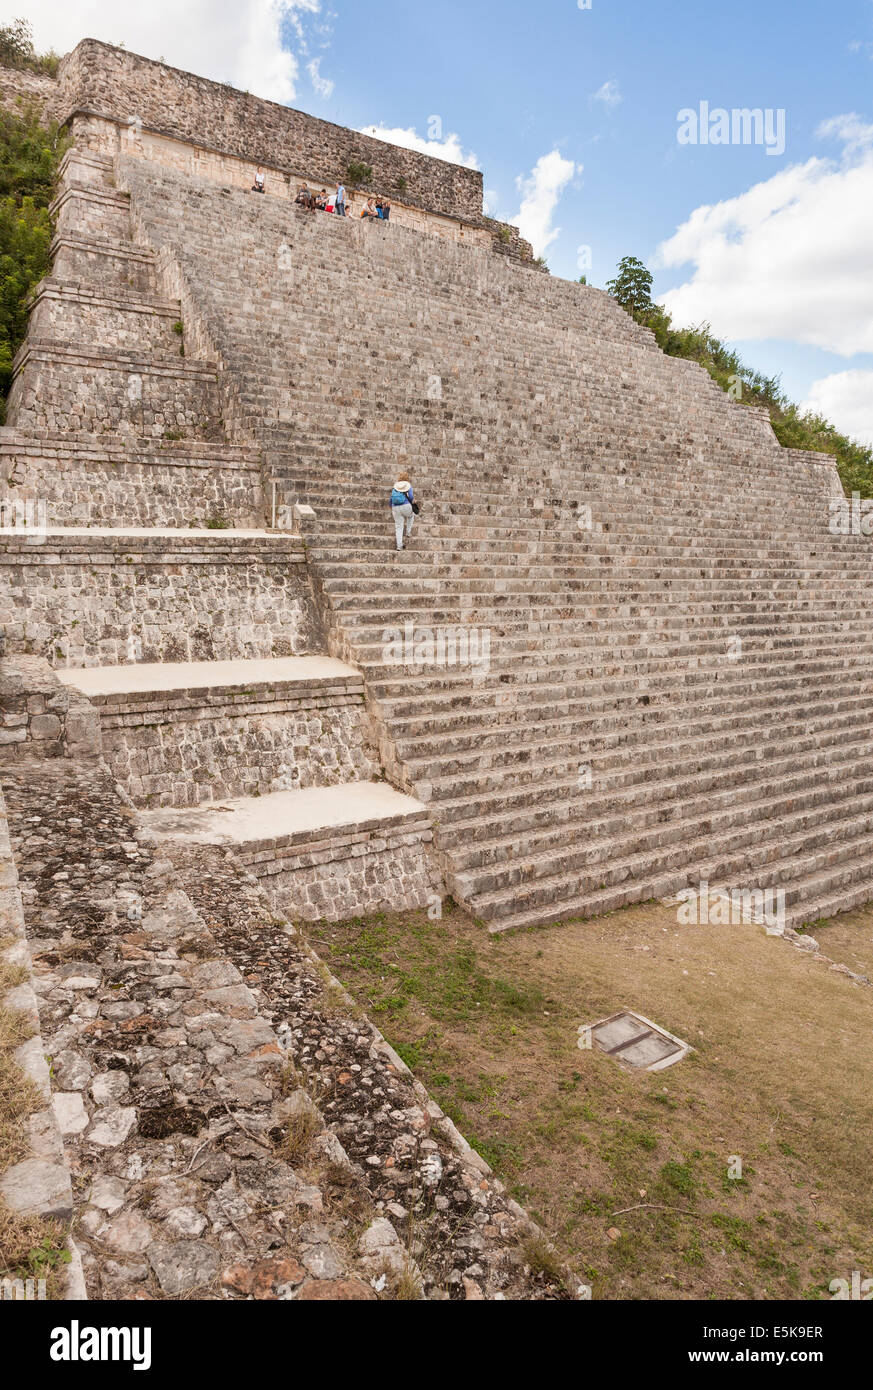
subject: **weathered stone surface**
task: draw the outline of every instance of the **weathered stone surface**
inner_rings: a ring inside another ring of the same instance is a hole
[[[92,1078],[90,1086],[91,1093],[95,1102],[99,1106],[109,1106],[121,1102],[128,1093],[130,1088],[129,1078],[125,1072],[120,1070],[114,1070],[100,1073]]]
[[[60,1164],[34,1159],[27,1159],[12,1166],[0,1178],[0,1196],[13,1211],[55,1217],[67,1222],[72,1214],[72,1194],[68,1169]]]
[[[335,125],[190,74],[186,74],[88,38],[63,60],[59,74],[59,103],[69,110],[78,108],[105,113],[129,127],[128,114],[135,108],[146,128],[172,134],[175,138],[238,155],[250,166],[254,145],[261,160],[287,170],[307,172],[322,182],[345,178],[350,160],[370,165],[374,171],[373,188],[394,195],[398,179],[405,179],[404,199],[450,217],[482,217],[482,173],[435,159]]]
[[[234,1265],[222,1271],[221,1282],[223,1286],[245,1296],[257,1299],[273,1299],[282,1296],[285,1290],[293,1290],[304,1280],[306,1272],[296,1260],[284,1258],[273,1258],[259,1261],[253,1265]]]
[[[113,1218],[103,1235],[104,1242],[114,1250],[127,1254],[137,1254],[146,1251],[154,1238],[154,1233],[150,1224],[137,1211],[129,1210],[120,1213]]]
[[[59,1128],[62,1135],[78,1134],[87,1128],[90,1118],[83,1102],[81,1094],[76,1091],[71,1092],[56,1092],[52,1098],[52,1104]]]
[[[124,1205],[126,1190],[126,1184],[119,1178],[106,1175],[101,1175],[94,1180],[89,1193],[88,1200],[91,1204],[107,1212],[112,1215]]]
[[[220,1262],[218,1254],[214,1248],[205,1242],[193,1240],[153,1245],[149,1250],[149,1261],[165,1294],[169,1296],[178,1296],[210,1285],[218,1273]]]
[[[119,1107],[110,1105],[96,1112],[93,1122],[87,1136],[90,1143],[110,1148],[117,1147],[125,1141],[136,1123],[137,1113],[133,1107]]]
[[[300,1301],[374,1301],[377,1297],[372,1288],[358,1279],[342,1279],[330,1281],[311,1280],[302,1287],[295,1297]]]

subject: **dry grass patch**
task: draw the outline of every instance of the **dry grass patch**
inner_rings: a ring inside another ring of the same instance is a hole
[[[864,974],[873,979],[873,906],[868,906],[839,916],[826,922],[817,922],[808,926],[806,931],[818,941],[822,951],[836,961],[845,965],[856,973]]]
[[[423,913],[387,914],[317,927],[331,967],[467,1136],[553,1238],[559,1254],[592,1284],[595,1298],[827,1298],[829,1281],[858,1269],[873,1276],[873,1197],[869,1181],[869,1135],[873,1122],[873,990],[857,986],[755,927],[678,926],[674,909],[647,904],[594,921],[493,938],[458,910],[433,923]],[[626,1006],[692,1043],[695,1053],[663,1073],[635,1073],[601,1054],[577,1048],[577,1028]]]
[[[282,1158],[291,1165],[300,1164],[305,1158],[314,1139],[322,1130],[323,1126],[318,1116],[305,1109],[287,1119],[282,1128],[282,1137],[277,1147]]]
[[[61,1297],[61,1271],[70,1260],[64,1229],[60,1223],[49,1218],[15,1213],[0,1198],[0,1278],[46,1280],[46,1297],[50,1299]]]
[[[29,1145],[22,1121],[43,1104],[39,1090],[12,1058],[14,1050],[33,1035],[33,1027],[27,1015],[21,1011],[0,1006],[0,1172],[28,1155]],[[21,968],[0,960],[0,997],[9,989],[21,983],[26,974]]]

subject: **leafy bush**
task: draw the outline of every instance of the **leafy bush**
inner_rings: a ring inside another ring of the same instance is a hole
[[[13,357],[25,335],[27,319],[26,303],[32,287],[48,273],[51,230],[48,206],[53,196],[58,164],[67,144],[56,126],[42,127],[35,109],[23,107],[18,115],[0,109],[0,398],[0,422],[5,414],[5,400],[10,384]]]
[[[346,174],[348,183],[352,186],[361,185],[369,185],[373,177],[373,172],[372,167],[362,162],[353,160],[348,163]]]
[[[707,370],[720,387],[743,404],[767,407],[775,435],[783,447],[827,453],[835,456],[841,481],[847,492],[858,492],[864,497],[873,497],[873,448],[863,446],[852,440],[821,416],[800,410],[782,391],[779,376],[767,377],[746,365],[735,351],[713,335],[709,323],[683,329],[676,328],[669,313],[651,300],[652,275],[636,257],[624,257],[620,263],[615,278],[607,283],[606,288],[634,319],[652,331],[661,349],[667,354],[696,361]]]

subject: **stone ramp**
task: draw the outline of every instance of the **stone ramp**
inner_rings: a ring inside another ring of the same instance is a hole
[[[216,847],[156,840],[123,804],[100,766],[56,759],[2,774],[22,897],[44,1048],[52,1059],[53,1109],[63,1136],[76,1210],[75,1232],[88,1298],[352,1299],[403,1296],[531,1299],[585,1296],[568,1274],[565,1284],[526,1268],[520,1246],[533,1228],[380,1036],[285,921],[278,919],[252,876]]]

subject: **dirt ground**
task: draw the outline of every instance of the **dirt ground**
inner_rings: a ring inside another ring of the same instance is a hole
[[[433,922],[424,911],[310,926],[310,941],[513,1192],[544,1226],[599,1299],[828,1299],[831,1280],[873,1274],[873,1184],[869,1181],[873,1127],[873,989],[855,984],[755,926],[679,926],[675,907],[647,904],[598,919],[494,937],[455,907]],[[597,1051],[579,1049],[579,1027],[629,1007],[694,1045],[687,1059],[660,1073],[636,1072]],[[873,911],[814,928],[823,950],[854,968],[873,971]]]

